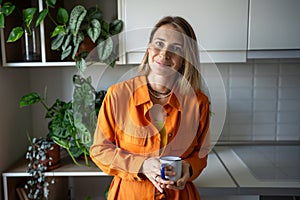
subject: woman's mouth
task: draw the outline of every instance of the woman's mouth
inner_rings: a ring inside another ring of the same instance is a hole
[[[170,65],[171,64],[162,62],[158,61],[155,61],[156,64],[161,67],[170,67]]]

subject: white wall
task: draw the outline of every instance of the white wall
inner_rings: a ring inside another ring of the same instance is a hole
[[[24,155],[28,144],[26,134],[26,130],[31,131],[31,127],[30,124],[31,118],[29,110],[23,110],[19,108],[19,100],[23,94],[29,90],[29,76],[28,69],[18,69],[4,68],[0,67],[0,125],[1,129],[0,134],[0,170],[1,174],[4,171]],[[2,180],[0,183],[1,191],[2,194]],[[2,199],[3,195],[1,195],[0,200]]]

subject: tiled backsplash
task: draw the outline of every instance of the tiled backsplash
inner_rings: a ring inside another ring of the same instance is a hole
[[[252,60],[245,64],[218,64],[217,66],[223,78],[227,96],[227,114],[223,130],[219,140],[220,141],[300,141],[300,60]]]

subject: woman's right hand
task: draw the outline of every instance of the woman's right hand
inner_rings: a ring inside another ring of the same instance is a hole
[[[163,180],[160,176],[160,166],[161,166],[160,162],[159,157],[153,157],[145,160],[142,166],[141,171],[152,183],[162,194],[163,192],[163,187],[164,189],[166,185],[173,185],[174,183],[173,181]]]

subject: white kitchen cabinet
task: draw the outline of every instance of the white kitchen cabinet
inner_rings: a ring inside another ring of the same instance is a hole
[[[147,1],[133,0],[118,0],[119,12],[119,16],[124,22],[124,32],[121,41],[121,48],[123,63],[140,63],[147,46],[149,36],[151,29],[160,18],[167,15],[178,15],[183,17],[191,24],[195,31],[200,45],[201,53],[200,58],[202,62],[246,62],[248,14],[248,0],[184,0],[166,0],[162,1],[158,0]]]
[[[249,41],[248,50],[292,50],[296,49],[300,50],[300,0],[250,0],[249,11]]]

